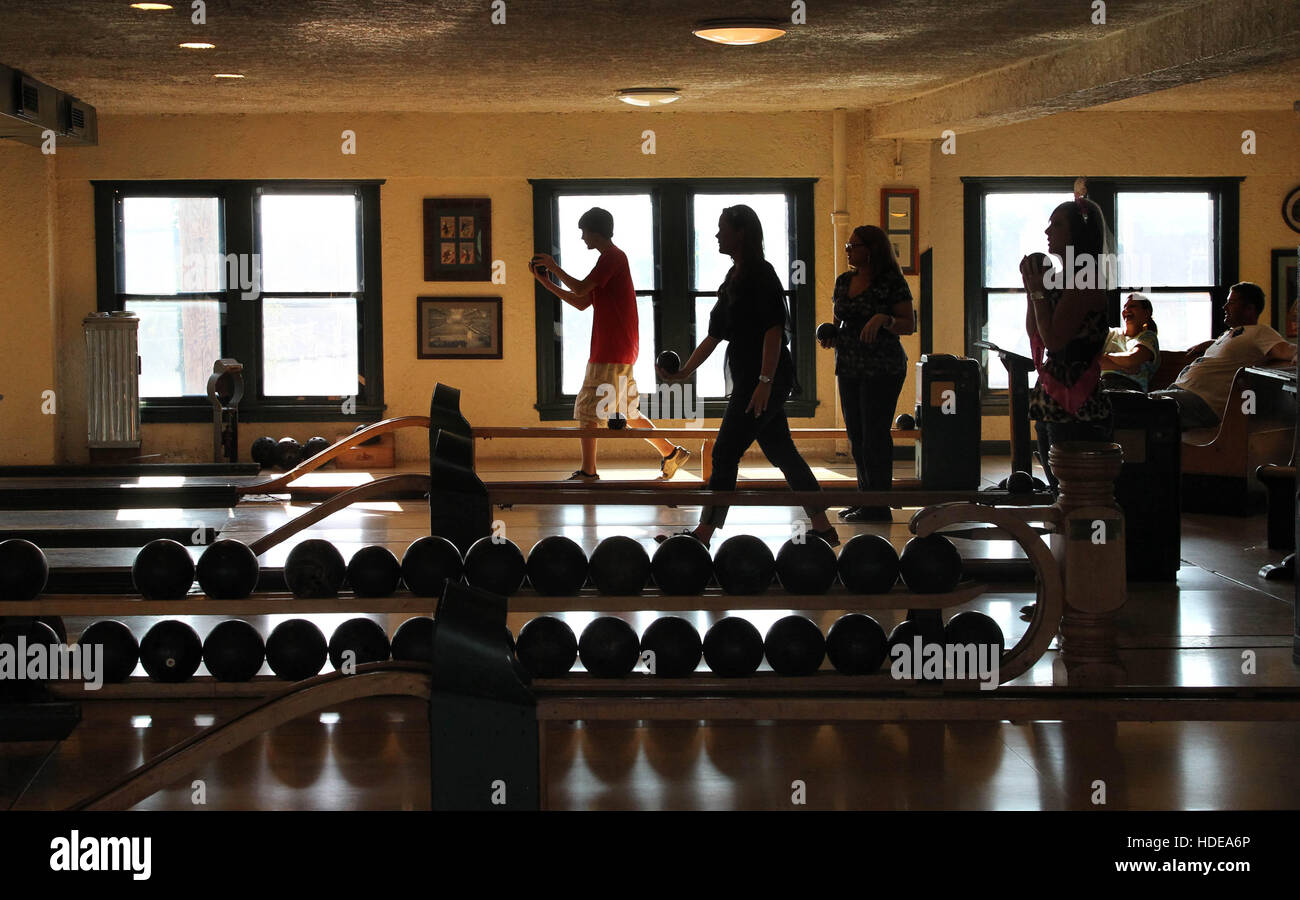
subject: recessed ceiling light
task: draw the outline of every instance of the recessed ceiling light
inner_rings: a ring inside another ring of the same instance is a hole
[[[204,42],[184,42],[178,45],[180,48],[191,49],[215,49],[215,44]]]
[[[218,73],[213,75],[214,78],[223,79],[242,79],[246,76],[242,74],[228,73]]]
[[[785,22],[780,19],[744,18],[707,19],[697,24],[693,32],[698,37],[712,42],[736,46],[751,45],[771,41],[786,34]]]
[[[173,8],[171,4],[151,2],[139,2],[130,4],[131,8],[149,11],[169,10]]]
[[[677,88],[632,88],[619,90],[616,96],[622,101],[631,105],[645,107],[668,104],[679,100],[681,96]]]

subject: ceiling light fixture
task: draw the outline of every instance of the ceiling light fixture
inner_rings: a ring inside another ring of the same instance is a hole
[[[242,79],[246,76],[242,74],[228,73],[218,73],[213,75],[214,78],[223,79]]]
[[[616,95],[618,99],[631,105],[643,107],[668,104],[679,100],[681,96],[678,88],[631,88],[619,90]]]
[[[750,18],[726,18],[706,20],[698,23],[693,31],[694,35],[708,41],[733,46],[743,46],[757,44],[777,39],[786,33],[785,22],[780,19]]]
[[[130,3],[131,8],[148,11],[154,11],[169,10],[173,8],[171,4],[151,2]]]
[[[215,44],[204,42],[184,42],[178,45],[180,48],[191,49],[215,49]]]

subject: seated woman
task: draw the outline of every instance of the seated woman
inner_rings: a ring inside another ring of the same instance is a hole
[[[1158,327],[1152,317],[1152,305],[1149,299],[1139,293],[1133,293],[1128,296],[1122,312],[1124,329],[1111,329],[1101,360],[1102,382],[1104,388],[1112,390],[1136,390],[1144,393],[1148,391],[1150,379],[1159,368]]]

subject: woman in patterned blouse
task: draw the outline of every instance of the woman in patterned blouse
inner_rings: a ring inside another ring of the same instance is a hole
[[[1110,269],[1104,220],[1100,206],[1084,197],[1059,205],[1052,213],[1046,233],[1049,253],[1066,260],[1067,271],[1053,270],[1048,259],[1036,253],[1023,257],[1020,266],[1027,297],[1026,327],[1039,380],[1030,393],[1029,416],[1037,422],[1039,453],[1048,481],[1055,489],[1058,483],[1049,466],[1050,447],[1063,441],[1109,441],[1111,437],[1111,408],[1101,381],[1101,355],[1109,334],[1105,311]]]
[[[893,458],[891,427],[909,361],[898,337],[915,331],[912,297],[887,236],[879,227],[864,225],[854,229],[845,249],[850,270],[837,277],[833,297],[834,323],[838,329],[836,338],[822,343],[825,348],[835,347],[836,370],[842,410],[855,464],[859,490],[886,491],[892,488]],[[891,521],[889,506],[852,507],[839,513],[844,521]]]

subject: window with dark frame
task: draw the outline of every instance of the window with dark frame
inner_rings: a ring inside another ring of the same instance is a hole
[[[232,357],[244,365],[245,395],[239,411],[245,421],[321,421],[381,418],[383,409],[379,188],[383,181],[190,181],[96,182],[94,186],[99,311],[129,310],[140,316],[141,400],[143,421],[209,421],[212,414],[205,387],[215,359]]]
[[[1162,349],[1179,350],[1207,339],[1222,329],[1222,304],[1228,289],[1238,278],[1238,214],[1239,178],[1088,178],[1088,196],[1102,208],[1111,236],[1119,283],[1108,302],[1108,321],[1118,327],[1123,298],[1136,290],[1151,298]],[[964,178],[966,353],[984,364],[986,409],[1004,409],[1007,402],[1005,369],[997,358],[972,346],[975,340],[986,340],[1023,355],[1029,355],[1028,339],[1024,331],[1025,299],[1019,276],[1019,261],[1026,252],[1047,249],[1044,232],[1053,207],[1074,197],[1072,178]]]
[[[791,417],[813,416],[816,406],[816,374],[813,179],[727,180],[583,181],[533,180],[535,250],[550,252],[570,275],[582,279],[593,267],[599,254],[586,250],[579,237],[578,218],[593,205],[608,209],[614,217],[614,243],[627,255],[638,300],[640,351],[633,373],[642,395],[642,414],[681,418],[683,406],[651,403],[656,387],[654,357],[664,349],[676,350],[684,360],[707,332],[708,316],[731,260],[718,253],[715,239],[718,217],[723,207],[744,202],[754,208],[764,226],[765,255],[783,281],[790,315],[790,342],[799,385],[786,407]],[[589,350],[591,314],[575,310],[538,285],[536,291],[538,409],[543,420],[571,420],[575,393],[579,390]],[[725,348],[719,348],[690,382],[691,390],[703,401],[703,416],[720,417],[726,405],[722,370]]]

